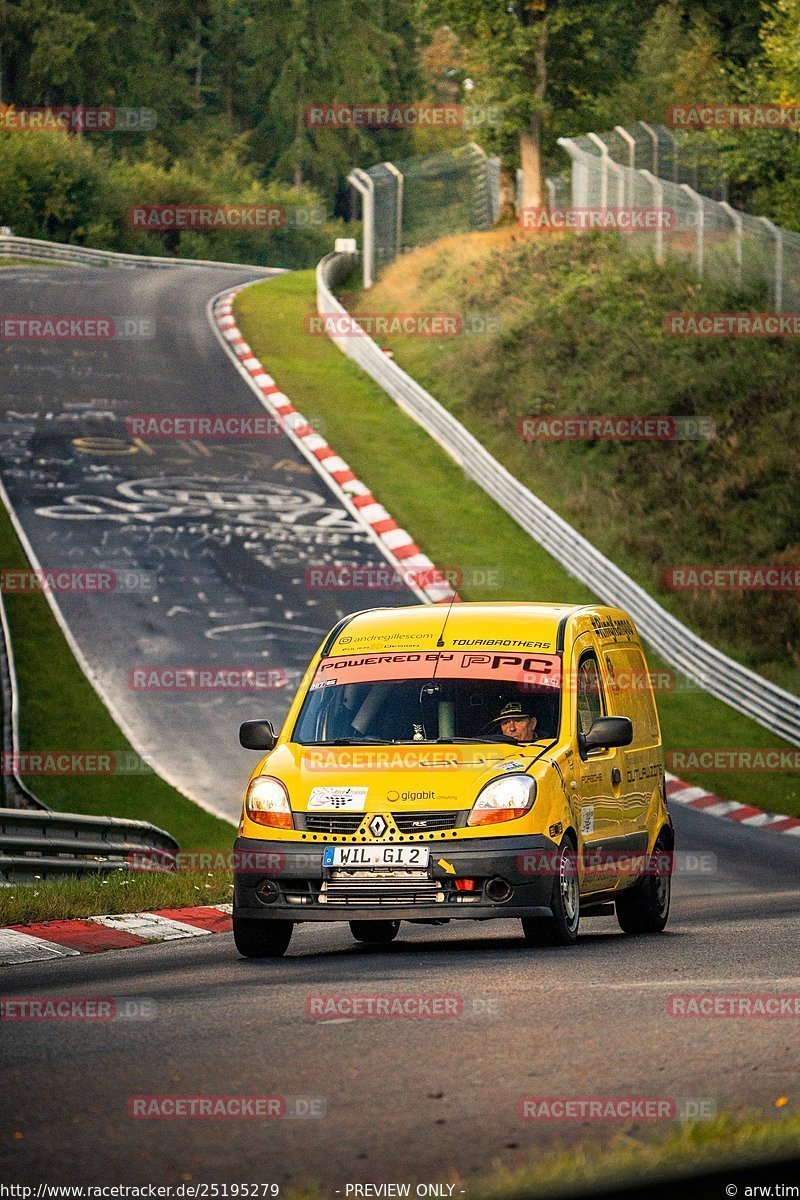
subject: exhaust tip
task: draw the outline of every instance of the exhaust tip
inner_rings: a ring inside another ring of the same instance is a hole
[[[500,903],[508,901],[513,894],[513,888],[506,880],[500,877],[494,877],[487,882],[485,886],[485,893],[488,899],[495,903]]]

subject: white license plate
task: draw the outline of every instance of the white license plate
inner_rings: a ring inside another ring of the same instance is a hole
[[[344,868],[385,867],[412,869],[424,869],[429,866],[430,848],[426,846],[370,845],[347,846],[341,845],[325,848],[323,856],[323,866]]]

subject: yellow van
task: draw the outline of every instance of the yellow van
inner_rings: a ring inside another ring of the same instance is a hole
[[[255,959],[283,955],[298,921],[347,921],[357,941],[390,943],[403,921],[434,923],[463,919],[518,918],[528,944],[574,944],[581,917],[615,912],[625,933],[661,932],[668,920],[674,835],[666,804],[661,736],[651,682],[634,622],[619,608],[517,603],[467,604],[370,609],[346,617],[335,626],[312,659],[278,737],[267,720],[247,721],[240,729],[241,745],[265,754],[249,781],[235,847],[234,939],[239,953]]]

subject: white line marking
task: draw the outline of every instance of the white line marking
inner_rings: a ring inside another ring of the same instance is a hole
[[[152,913],[134,913],[114,915],[90,917],[93,922],[127,933],[145,938],[166,941],[186,937],[208,935],[210,931],[199,927],[190,925]]]
[[[76,950],[10,929],[2,929],[0,933],[0,963],[7,964],[54,959],[78,955]]]

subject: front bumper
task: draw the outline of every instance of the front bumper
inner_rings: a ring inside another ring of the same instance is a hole
[[[356,880],[341,881],[341,875],[321,865],[325,845],[239,838],[235,842],[234,918],[303,921],[492,919],[549,916],[553,882],[550,865],[558,846],[542,834],[499,838],[463,838],[443,844],[428,843],[432,852],[429,870],[401,879],[380,879],[367,870]],[[512,890],[507,900],[491,899],[486,893],[486,882],[503,879]],[[475,892],[456,891],[455,879],[475,879]]]

